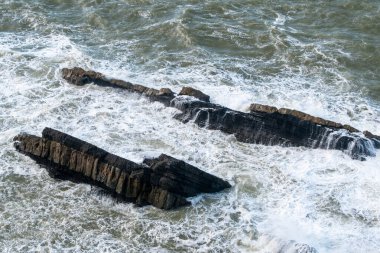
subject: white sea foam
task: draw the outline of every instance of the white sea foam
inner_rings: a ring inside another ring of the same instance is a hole
[[[223,68],[223,59],[216,59],[196,66],[151,72],[128,65],[128,54],[113,61],[101,60],[91,56],[80,46],[63,34],[35,37],[3,33],[0,37],[0,74],[2,81],[0,96],[0,231],[0,249],[5,252],[23,251],[104,252],[128,251],[137,252],[167,252],[193,250],[199,252],[279,252],[295,252],[307,244],[321,252],[368,252],[380,247],[379,210],[380,177],[378,167],[380,157],[370,158],[364,162],[352,160],[342,152],[330,150],[310,150],[303,148],[285,148],[239,143],[235,138],[216,131],[201,129],[194,124],[183,124],[171,118],[178,110],[155,103],[151,103],[137,95],[118,90],[88,85],[81,87],[69,85],[61,79],[59,70],[63,67],[80,66],[97,70],[111,76],[154,87],[169,87],[178,92],[183,85],[190,85],[203,91],[211,96],[212,101],[239,110],[245,110],[253,102],[297,109],[316,115],[380,133],[378,121],[380,109],[364,98],[348,91],[349,81],[335,69],[326,69],[335,79],[336,87],[326,87],[323,80],[300,70],[298,74],[285,70],[278,75],[256,78],[244,78],[248,73],[229,71]],[[234,185],[231,190],[213,195],[206,194],[191,199],[193,206],[169,212],[163,212],[153,207],[135,208],[132,204],[118,203],[98,190],[87,185],[55,180],[28,158],[15,152],[12,146],[12,137],[23,131],[39,135],[45,126],[53,127],[88,141],[128,159],[139,162],[146,156],[152,157],[164,153],[175,156],[229,181]],[[310,49],[327,61],[334,62],[324,51],[322,45]],[[183,26],[173,32],[190,45]],[[309,50],[310,45],[288,38],[288,42]],[[260,60],[253,60],[237,67],[245,70]],[[118,41],[118,45],[133,46],[135,42]],[[284,25],[285,19],[279,16],[274,24]],[[272,38],[285,44],[281,37]]]

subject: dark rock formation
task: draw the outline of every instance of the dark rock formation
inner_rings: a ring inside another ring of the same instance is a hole
[[[179,94],[177,95],[183,95],[192,96],[198,99],[203,101],[208,102],[210,101],[210,96],[209,96],[198,90],[191,87],[183,87]]]
[[[202,193],[213,193],[231,187],[229,183],[219,178],[209,174],[187,163],[163,154],[154,159],[145,159],[143,164],[138,164],[110,153],[89,143],[53,129],[45,128],[41,137],[27,134],[21,134],[15,137],[15,146],[17,150],[29,156],[40,164],[48,168],[50,175],[58,178],[87,183],[99,186],[119,198],[140,205],[150,204],[156,207],[164,209],[170,209],[190,204],[185,198]]]
[[[363,133],[367,138],[372,140],[374,144],[377,149],[380,149],[380,136],[375,135],[368,131],[364,131]]]
[[[251,104],[249,110],[253,113],[257,112],[274,113],[278,113],[280,114],[292,116],[299,119],[300,120],[305,121],[309,121],[312,123],[318,124],[319,125],[336,129],[345,129],[349,131],[350,132],[360,132],[360,131],[348,125],[342,125],[342,124],[327,120],[307,114],[303,112],[286,108],[282,108],[278,109],[276,107],[259,104]]]
[[[238,141],[250,143],[258,143],[266,145],[303,146],[313,148],[335,149],[345,151],[354,158],[363,159],[363,156],[375,156],[374,141],[354,133],[349,132],[344,128],[333,127],[333,122],[325,121],[323,126],[317,123],[324,120],[317,118],[311,119],[312,116],[294,111],[283,110],[282,113],[273,109],[274,107],[257,106],[257,110],[250,113],[246,113],[235,111],[225,107],[201,101],[197,101],[174,98],[170,104],[183,112],[176,115],[175,118],[185,123],[191,121],[202,127],[218,130],[235,135]]]
[[[203,127],[222,131],[229,134],[234,134],[239,141],[250,143],[257,143],[267,145],[302,146],[313,148],[335,149],[344,151],[356,159],[364,159],[364,156],[375,156],[375,148],[380,148],[380,137],[367,132],[361,133],[356,129],[348,125],[344,125],[307,114],[299,111],[283,108],[278,109],[275,107],[257,104],[251,104],[249,113],[240,112],[209,102],[209,97],[201,92],[189,87],[183,88],[179,95],[190,95],[200,100],[190,99],[184,96],[177,96],[169,89],[154,90],[141,85],[137,85],[118,80],[105,78],[102,74],[91,71],[85,71],[79,68],[63,69],[63,78],[74,84],[81,85],[91,82],[98,85],[122,88],[145,95],[151,99],[179,109],[181,112],[174,117],[185,123],[191,121]]]
[[[81,68],[76,67],[72,69],[62,68],[62,75],[64,79],[73,84],[78,85],[84,85],[89,83],[93,83],[100,86],[119,88],[128,90],[129,92],[133,92],[145,95],[146,96],[153,101],[158,101],[163,103],[168,106],[170,102],[174,97],[174,93],[168,88],[163,88],[159,90],[152,88],[150,88],[140,85],[115,79],[110,79],[106,78],[103,74],[97,72],[91,71],[86,71]]]
[[[161,154],[158,158],[146,159],[142,162],[150,167],[151,171],[150,179],[152,184],[156,185],[170,192],[174,192],[180,195],[187,197],[194,196],[200,193],[210,193],[217,192],[230,187],[229,183],[218,178],[182,161],[164,154]]]

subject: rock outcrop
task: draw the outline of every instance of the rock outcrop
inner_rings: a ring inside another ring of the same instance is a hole
[[[337,129],[345,129],[349,131],[350,132],[360,132],[360,131],[349,125],[342,125],[342,124],[327,120],[307,114],[303,112],[296,110],[286,108],[282,108],[278,109],[276,107],[265,105],[253,103],[252,105],[251,103],[249,110],[253,113],[259,112],[272,113],[277,113],[285,115],[292,116],[299,119],[299,120],[306,121],[326,127]]]
[[[312,120],[303,119],[299,116],[307,114],[281,113],[270,108],[253,111],[249,113],[245,113],[237,111],[221,106],[201,101],[187,100],[175,97],[170,104],[183,112],[175,115],[175,118],[185,123],[191,121],[201,126],[209,129],[220,130],[226,133],[234,134],[238,141],[249,143],[258,143],[266,145],[301,146],[312,148],[335,149],[347,152],[352,158],[359,159],[364,159],[364,156],[375,156],[375,140],[366,138],[363,134],[352,133],[342,128],[338,128],[319,124]]]
[[[26,134],[21,134],[15,137],[15,149],[27,155],[48,169],[51,176],[58,178],[87,183],[101,187],[118,198],[141,205],[146,205],[150,204],[161,209],[171,209],[190,204],[185,198],[202,193],[213,193],[231,187],[229,183],[217,177],[207,173],[187,163],[164,154],[154,159],[145,159],[142,164],[138,164],[108,152],[91,144],[69,135],[50,128],[45,128],[42,133],[42,137]]]
[[[179,94],[177,95],[185,95],[194,97],[202,101],[209,102],[210,102],[210,96],[209,96],[198,90],[191,87],[183,87]]]
[[[375,147],[378,149],[380,149],[380,136],[372,134],[372,133],[368,131],[364,131],[363,133],[365,137],[371,140],[372,140],[372,143],[373,141]]]
[[[91,71],[86,71],[81,68],[76,67],[72,69],[64,68],[62,71],[62,75],[64,79],[73,84],[81,86],[89,83],[93,83],[100,86],[119,88],[128,90],[129,92],[133,92],[145,95],[152,101],[158,101],[163,103],[169,105],[170,101],[174,98],[174,93],[168,88],[163,88],[159,90],[153,88],[149,88],[142,85],[134,84],[120,80],[107,78],[102,74],[97,72]]]
[[[362,159],[366,156],[376,156],[375,148],[380,148],[380,137],[366,131],[362,133],[358,130],[348,125],[344,125],[307,114],[299,111],[283,108],[278,109],[275,107],[257,104],[251,104],[249,113],[240,112],[209,102],[209,96],[190,87],[185,87],[178,95],[192,96],[199,99],[191,99],[185,96],[178,96],[169,89],[165,88],[158,90],[118,80],[105,78],[103,74],[91,71],[86,71],[80,68],[62,69],[63,78],[69,82],[78,85],[82,85],[88,83],[125,89],[145,95],[152,100],[161,102],[168,106],[174,107],[182,111],[174,117],[184,123],[191,121],[204,128],[219,130],[228,134],[234,134],[238,141],[268,145],[297,146],[304,146],[310,148],[337,149],[345,152],[355,159]]]

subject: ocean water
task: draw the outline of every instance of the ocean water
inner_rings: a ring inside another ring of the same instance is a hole
[[[363,162],[352,159],[342,152],[330,150],[316,150],[238,143],[234,137],[215,131],[203,129],[193,124],[183,124],[173,119],[176,110],[123,91],[89,85],[77,88],[61,79],[60,68],[77,66],[98,71],[110,76],[155,88],[168,87],[177,92],[184,86],[193,86],[210,95],[213,102],[246,112],[249,104],[254,102],[295,109],[380,134],[380,1],[371,0],[264,1],[254,0],[220,1],[88,0],[0,0],[0,252],[308,252],[380,252],[380,154]],[[95,144],[111,152],[139,163],[145,157],[167,153],[227,180],[234,186],[229,190],[216,194],[205,194],[191,199],[193,205],[173,211],[163,211],[150,206],[139,208],[127,203],[119,203],[94,187],[51,179],[45,170],[14,150],[12,138],[21,131],[39,135],[47,125]]]

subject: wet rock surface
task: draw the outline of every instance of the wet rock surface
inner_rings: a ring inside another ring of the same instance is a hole
[[[50,128],[44,128],[42,137],[26,134],[20,134],[15,137],[15,149],[27,155],[48,169],[51,176],[61,179],[87,183],[101,187],[118,198],[141,206],[149,204],[162,209],[172,209],[190,204],[185,198],[204,193],[213,193],[231,187],[229,183],[180,160],[163,154],[153,159],[145,159],[141,165],[110,153],[100,148],[72,136]]]
[[[210,96],[209,96],[205,94],[199,90],[195,89],[191,87],[183,87],[179,94],[177,95],[185,95],[194,97],[202,101],[209,102],[210,102]]]
[[[168,105],[174,97],[174,93],[168,88],[163,88],[159,90],[141,85],[137,84],[133,84],[122,80],[106,78],[103,74],[97,72],[91,71],[85,71],[84,69],[77,67],[70,69],[66,68],[62,69],[62,77],[69,82],[73,84],[81,86],[89,83],[93,83],[100,86],[110,87],[124,89],[128,90],[129,92],[133,92],[141,94],[147,96],[150,100],[154,101],[158,101]]]
[[[313,116],[300,111],[286,108],[282,108],[278,109],[275,107],[266,105],[258,104],[253,103],[252,105],[251,103],[249,110],[253,113],[257,112],[274,113],[278,113],[280,114],[292,116],[304,121],[309,121],[312,123],[318,124],[319,125],[336,129],[345,129],[349,131],[350,132],[360,132],[360,131],[348,125],[343,125],[339,123],[338,123],[318,117]]]
[[[353,158],[364,160],[366,156],[376,156],[375,148],[380,148],[380,137],[366,131],[362,133],[351,126],[338,123],[317,117],[295,110],[258,104],[251,104],[249,113],[237,111],[209,102],[209,96],[191,87],[184,87],[178,95],[185,95],[194,97],[199,99],[190,99],[185,96],[178,96],[169,89],[164,88],[159,91],[151,88],[113,79],[107,79],[103,74],[91,71],[85,71],[80,68],[62,69],[63,78],[76,85],[82,85],[86,83],[92,83],[103,86],[122,88],[148,96],[152,100],[161,102],[168,106],[174,107],[182,111],[173,117],[185,123],[191,121],[200,126],[210,129],[219,130],[228,134],[234,134],[238,141],[268,145],[297,146],[304,146],[310,148],[335,149],[344,151]]]
[[[364,131],[363,133],[365,136],[366,137],[372,140],[376,148],[380,149],[380,136],[372,134],[372,133],[368,131]]]
[[[303,146],[311,148],[336,149],[347,152],[352,158],[359,159],[364,159],[364,156],[375,156],[374,141],[363,136],[348,132],[346,129],[342,129],[324,126],[307,119],[300,119],[299,114],[295,115],[288,113],[281,113],[270,108],[259,110],[249,113],[240,112],[224,107],[200,101],[185,100],[174,98],[170,104],[183,112],[178,114],[174,117],[185,123],[191,121],[201,126],[209,129],[220,130],[226,133],[234,134],[238,141],[250,143],[257,143],[267,145],[298,146]]]

